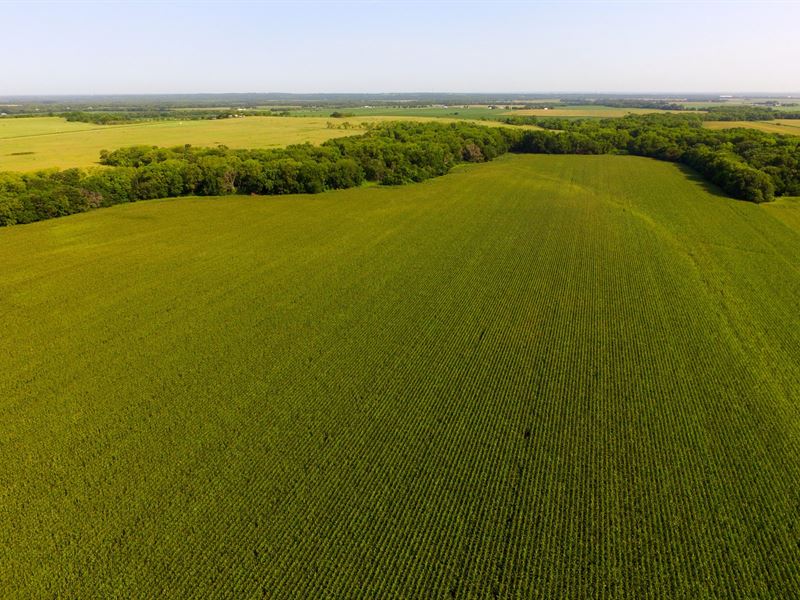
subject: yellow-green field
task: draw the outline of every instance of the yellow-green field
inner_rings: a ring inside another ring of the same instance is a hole
[[[774,133],[790,135],[800,135],[800,120],[781,119],[770,121],[709,121],[704,123],[704,126],[710,129],[719,129],[742,128],[754,129],[770,133]]]
[[[143,122],[123,125],[100,125],[65,121],[57,117],[0,119],[0,171],[8,170],[25,171],[47,168],[87,167],[97,164],[100,151],[134,145],[171,146],[189,144],[200,146],[226,145],[230,147],[253,148],[267,148],[307,142],[317,144],[331,138],[358,133],[351,130],[327,128],[331,118],[321,117],[249,117],[239,119]],[[345,119],[352,124],[403,120],[404,117],[366,116]],[[418,121],[431,120],[424,117],[414,117]],[[345,121],[333,120],[338,126]]]
[[[767,213],[786,224],[791,229],[800,232],[800,197],[793,198],[791,197],[784,197],[778,199],[773,202],[766,204],[762,207]]]

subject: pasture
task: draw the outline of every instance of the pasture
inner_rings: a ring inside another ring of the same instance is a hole
[[[441,178],[398,188],[360,188],[311,196],[196,198],[144,202],[0,230],[0,450],[0,588],[10,597],[158,597],[651,598],[780,599],[800,596],[800,270],[800,201],[786,199],[764,207],[723,197],[677,165],[629,156],[508,156],[491,163],[461,167]]]

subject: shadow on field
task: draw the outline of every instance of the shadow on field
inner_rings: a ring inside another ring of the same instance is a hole
[[[748,202],[748,201],[735,198],[726,194],[718,187],[714,184],[703,178],[695,171],[691,167],[678,163],[674,163],[677,168],[686,178],[704,191],[711,195],[731,201],[742,202]]]

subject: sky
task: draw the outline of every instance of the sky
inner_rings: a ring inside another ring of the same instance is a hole
[[[537,2],[392,1],[330,2],[211,1],[23,2],[0,0],[0,96],[28,94],[87,94],[233,92],[549,92],[800,93],[800,0],[747,2],[585,1]]]

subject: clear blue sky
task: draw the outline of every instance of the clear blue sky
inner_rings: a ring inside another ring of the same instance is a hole
[[[0,95],[19,94],[257,92],[519,91],[672,92],[800,92],[800,2],[569,2],[257,2],[0,2]]]

